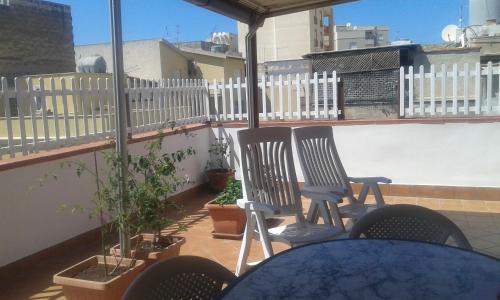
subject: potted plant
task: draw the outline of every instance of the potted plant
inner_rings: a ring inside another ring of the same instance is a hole
[[[101,255],[93,256],[54,275],[53,282],[63,286],[63,291],[67,299],[120,299],[128,286],[145,267],[145,262],[134,258],[127,258],[106,256],[108,247],[107,243],[110,233],[114,233],[117,228],[128,230],[131,218],[130,211],[117,209],[120,199],[117,189],[119,183],[117,170],[121,162],[113,153],[104,153],[109,170],[105,181],[100,177],[98,171],[96,153],[94,153],[94,168],[92,169],[79,162],[73,162],[61,163],[61,167],[76,167],[76,172],[79,177],[85,172],[95,176],[97,189],[93,201],[94,207],[86,208],[79,206],[74,206],[71,211],[88,212],[90,217],[99,219],[101,227]],[[53,174],[53,178],[57,180],[57,176]]]
[[[185,238],[180,236],[162,234],[162,229],[172,224],[172,220],[166,216],[167,211],[181,209],[169,197],[182,186],[189,183],[188,179],[176,175],[179,170],[177,165],[188,157],[194,155],[195,151],[191,147],[171,153],[160,155],[162,140],[161,138],[153,142],[146,144],[146,155],[131,156],[131,171],[135,176],[129,180],[129,188],[130,200],[134,215],[134,223],[135,235],[131,238],[132,252],[132,257],[146,261],[146,266],[170,257],[179,255],[180,249],[185,242]],[[112,255],[121,255],[119,244],[110,249]]]
[[[210,160],[207,165],[208,170],[207,175],[210,188],[213,192],[219,193],[223,191],[227,184],[229,178],[234,176],[234,171],[228,165],[227,160],[230,156],[231,152],[230,145],[231,147],[231,139],[219,139],[217,138],[213,144],[209,147]]]
[[[216,238],[241,239],[244,229],[246,221],[246,216],[245,211],[236,205],[236,201],[242,198],[242,192],[241,181],[235,180],[232,176],[228,180],[227,185],[223,192],[218,195],[215,199],[209,202],[206,206],[212,219],[214,230],[211,235]]]

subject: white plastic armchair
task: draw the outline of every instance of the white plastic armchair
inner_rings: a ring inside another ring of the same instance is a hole
[[[341,229],[334,226],[332,222],[321,224],[312,223],[307,221],[304,215],[301,200],[301,195],[297,182],[291,147],[291,128],[258,128],[238,131],[238,136],[241,152],[240,156],[244,198],[237,201],[238,206],[245,209],[247,220],[236,269],[237,276],[243,273],[249,265],[247,262],[251,244],[253,239],[260,240],[265,258],[269,257],[274,254],[271,241],[281,242],[293,247],[299,245],[333,238],[342,233]],[[265,221],[266,217],[279,217],[288,215],[295,215],[295,223],[272,228],[268,228]],[[333,192],[326,197],[322,197],[319,202],[329,201],[337,204],[342,198]],[[328,214],[328,211],[321,211],[322,214]]]
[[[318,198],[320,199],[329,197],[332,189],[335,189],[335,193],[340,196],[348,199],[349,203],[339,208],[334,202],[330,208],[332,220],[339,227],[344,228],[341,218],[351,218],[355,221],[367,212],[367,205],[365,205],[365,201],[370,189],[371,189],[375,197],[377,208],[385,205],[384,199],[379,187],[378,183],[391,183],[390,179],[383,177],[377,177],[355,178],[347,176],[337,151],[334,140],[332,126],[312,126],[294,129],[294,135],[300,163],[305,179],[305,186],[302,193],[312,199]],[[309,221],[316,222],[320,211],[325,210],[325,204],[320,204],[317,200],[312,202],[307,216]],[[357,198],[353,194],[351,183],[362,183],[361,190]],[[315,189],[319,192],[312,194],[307,194],[303,192]],[[322,194],[321,189],[327,192]]]

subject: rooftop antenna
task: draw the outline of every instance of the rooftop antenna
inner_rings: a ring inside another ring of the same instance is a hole
[[[179,47],[179,41],[180,31],[180,27],[177,23],[176,28],[176,43]]]
[[[463,2],[461,1],[459,9],[459,28],[462,29],[463,29]]]

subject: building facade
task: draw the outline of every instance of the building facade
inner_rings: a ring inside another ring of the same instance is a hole
[[[223,53],[219,53],[189,48],[181,48],[182,52],[191,62],[196,74],[195,77],[209,80],[211,82],[214,80],[224,80],[227,82],[231,77],[234,80],[239,77],[242,81],[245,73],[245,60],[241,57]]]
[[[361,49],[366,48],[385,46],[390,45],[389,34],[389,28],[386,26],[353,26],[349,23],[345,25],[335,25],[333,34],[334,38],[334,50],[338,51],[343,50]]]
[[[176,47],[164,39],[152,39],[150,40],[129,41],[123,43],[124,67],[124,71],[128,76],[138,78],[152,80],[178,78],[191,78],[189,68],[189,59]],[[84,45],[75,47],[75,57],[76,61],[97,55],[102,56],[104,59],[108,68],[107,72],[111,72],[110,66],[112,66],[112,53],[111,44],[107,43],[102,44]]]
[[[301,59],[304,54],[315,52],[333,50],[333,11],[331,7],[326,7],[266,19],[262,27],[257,30],[257,59],[258,63],[270,61],[275,61]],[[245,41],[245,37],[248,32],[248,27],[245,23],[238,22],[238,47],[243,56],[246,57]]]
[[[11,81],[13,77],[31,74],[70,72],[75,70],[74,47],[73,40],[71,11],[69,6],[38,0],[11,0],[7,1],[0,1],[0,76],[8,77]]]

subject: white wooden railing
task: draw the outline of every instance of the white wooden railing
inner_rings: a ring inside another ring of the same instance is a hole
[[[0,81],[0,158],[11,157],[112,137],[114,133],[114,104],[112,100],[111,78],[89,77],[69,78],[19,78],[10,83],[3,77]],[[245,79],[211,80],[195,79],[162,80],[158,81],[132,80],[127,81],[126,94],[130,133],[155,130],[173,123],[177,125],[204,121],[208,119],[220,121],[247,120],[247,87]],[[415,71],[413,67],[400,69],[400,117],[464,116],[492,115],[500,113],[500,66],[490,63],[484,66],[477,64],[470,68],[469,64],[436,67],[432,65],[427,73],[422,66]],[[262,120],[338,119],[341,112],[338,108],[339,99],[338,95],[339,79],[336,72],[325,73],[262,76],[259,81],[259,115]]]
[[[404,117],[465,116],[496,115],[500,114],[500,94],[499,90],[500,82],[500,66],[489,62],[485,65],[477,64],[471,66],[467,63],[460,66],[456,64],[436,66],[432,65],[426,73],[423,65],[416,69],[411,66],[407,68],[400,67],[400,116]]]
[[[259,94],[258,99],[260,108],[259,115],[262,120],[289,120],[312,119],[337,119],[339,114],[337,93],[338,81],[336,72],[330,73],[325,72],[320,74],[316,73],[293,74],[274,76],[262,76],[259,80]],[[247,119],[246,82],[238,78],[234,80],[230,78],[226,81],[212,81],[207,86],[209,93],[210,117],[222,121]]]
[[[81,78],[77,80],[73,78],[31,78],[25,79],[16,78],[10,86],[6,78],[1,78],[0,101],[0,158],[11,157],[72,145],[79,144],[114,136],[114,106],[112,94],[112,82],[110,78]],[[207,94],[206,85],[203,80],[167,80],[159,81],[129,80],[126,89],[126,96],[130,118],[129,132],[139,132],[155,130],[165,126],[184,124],[205,121],[207,113],[205,105]]]

